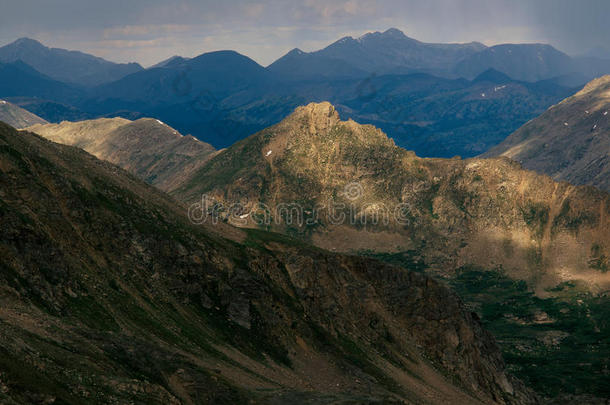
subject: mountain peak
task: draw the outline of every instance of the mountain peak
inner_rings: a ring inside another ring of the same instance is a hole
[[[189,60],[189,59],[178,55],[174,55],[174,56],[168,58],[154,65],[150,66],[150,69],[155,68],[159,68],[163,67],[174,66],[185,62]]]
[[[509,76],[504,73],[493,68],[490,68],[485,71],[477,76],[473,81],[476,82],[490,82],[500,84],[511,82],[513,80]]]
[[[45,48],[47,47],[40,42],[36,40],[30,38],[24,37],[18,39],[11,44],[8,45],[12,45],[17,46],[40,47]]]
[[[298,48],[294,48],[285,55],[301,55],[305,53],[305,52]]]
[[[582,90],[575,95],[576,96],[581,96],[592,92],[609,83],[610,83],[610,75],[604,75],[593,80],[586,84]]]
[[[384,32],[383,33],[384,36],[386,36],[398,38],[406,38],[407,36],[400,30],[396,28],[390,28]]]
[[[398,39],[396,40],[410,39],[402,31],[396,28],[390,28],[383,32],[377,31],[373,32],[369,32],[365,34],[358,38],[359,41],[376,38],[385,39]],[[351,38],[350,36],[345,38]]]
[[[295,110],[295,114],[307,114],[311,116],[320,117],[333,117],[340,118],[335,108],[331,103],[327,101],[321,102],[313,102],[308,104],[304,106],[297,107]]]
[[[308,123],[310,129],[310,133],[314,134],[328,129],[340,122],[340,118],[338,113],[335,108],[331,103],[325,101],[318,103],[313,102],[305,106],[297,107],[293,113],[286,120],[293,121],[297,120],[302,122],[304,121]]]
[[[348,140],[359,145],[381,144],[394,148],[394,143],[383,131],[370,125],[363,125],[352,120],[342,121],[336,109],[331,103],[325,101],[317,103],[314,102],[298,108],[278,125],[278,132],[289,138],[291,142],[304,146],[303,144],[315,144],[321,139],[325,139],[329,136],[333,137],[335,142],[340,143]]]

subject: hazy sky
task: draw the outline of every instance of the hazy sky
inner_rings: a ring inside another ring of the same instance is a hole
[[[476,40],[489,45],[507,42],[540,42],[549,43],[570,54],[581,54],[595,47],[610,48],[610,0],[299,0],[266,0],[257,2],[241,0],[185,0],[172,2],[156,0],[0,0],[0,46],[24,36],[35,38],[49,46],[81,50],[115,61],[135,61],[147,66],[173,55],[192,56],[219,49],[234,49],[266,65],[294,47],[307,51],[317,50],[346,35],[357,37],[368,31],[383,31],[391,27],[399,28],[409,36],[427,42],[467,42]]]

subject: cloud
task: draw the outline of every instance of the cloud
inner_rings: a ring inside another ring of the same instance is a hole
[[[251,18],[256,18],[260,17],[263,13],[265,9],[265,5],[261,3],[256,3],[258,4],[248,4],[244,5],[244,13],[246,17]]]
[[[103,29],[102,38],[106,39],[130,37],[138,37],[154,35],[163,35],[189,32],[193,27],[188,25],[174,24],[164,24],[160,25],[133,25],[117,26]]]

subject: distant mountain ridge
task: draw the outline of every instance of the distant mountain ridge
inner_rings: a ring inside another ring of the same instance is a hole
[[[300,79],[289,80],[264,68],[245,56],[230,52],[216,52],[129,75],[117,82],[101,86],[79,105],[80,109],[94,114],[130,117],[122,112],[136,112],[138,117],[156,117],[185,133],[189,133],[221,149],[280,120],[296,107],[314,101],[330,100],[346,116],[381,127],[403,147],[414,150],[420,155],[441,157],[478,155],[499,142],[525,122],[573,91],[553,83],[541,85],[515,81],[500,73],[489,70],[472,82],[462,79],[447,79],[420,73],[407,75],[369,75],[363,78],[361,70],[339,69],[347,64],[341,62],[334,72],[343,75],[341,79],[333,78],[322,65],[318,70],[310,65],[299,74],[300,62],[292,72]],[[319,60],[306,54],[305,59]]]
[[[61,102],[71,103],[75,103],[85,94],[82,90],[72,85],[51,78],[39,72],[19,59],[18,61],[7,63],[0,62],[0,98],[17,97],[32,97],[37,98],[50,99]]]
[[[0,62],[10,63],[20,60],[53,79],[68,83],[86,86],[93,86],[117,80],[129,74],[142,70],[143,69],[138,63],[121,64],[110,62],[98,57],[77,51],[72,51],[56,48],[47,47],[35,40],[27,38],[21,38],[0,48]]]
[[[605,62],[577,62],[577,73],[567,73],[566,56],[550,46],[524,44],[487,47],[479,43],[459,44],[427,44],[408,37],[398,29],[369,33],[357,38],[346,37],[319,51],[308,53],[295,49],[266,68],[247,57],[231,50],[206,53],[190,59],[175,56],[152,67],[129,74],[116,81],[83,90],[38,73],[23,62],[19,74],[0,74],[0,97],[24,100],[22,106],[50,122],[120,116],[131,120],[143,117],[155,117],[184,133],[189,133],[217,148],[224,148],[245,137],[277,122],[299,105],[328,100],[345,116],[378,126],[393,137],[398,144],[426,157],[475,156],[496,145],[523,124],[573,92],[575,86],[586,81],[592,72],[603,71]],[[562,75],[531,83],[530,80],[551,75],[555,72]],[[461,79],[455,71],[457,65],[470,80]],[[518,80],[512,74],[524,79]]]
[[[345,37],[318,51],[306,53],[296,49],[269,65],[268,69],[287,78],[294,77],[294,67],[298,68],[296,78],[303,74],[305,70],[310,69],[316,72],[326,66],[327,74],[338,77],[345,76],[347,71],[352,75],[374,73],[378,75],[389,74],[402,74],[420,71],[436,74],[443,72],[463,58],[486,48],[483,44],[474,42],[467,44],[432,44],[424,43],[408,37],[400,30],[392,28],[384,32],[378,32],[368,33],[358,38]],[[336,66],[341,66],[341,70],[331,73]]]
[[[574,72],[575,68],[572,58],[549,45],[537,44],[503,44],[490,47],[475,54],[469,55],[454,66],[454,72],[461,77],[470,78],[475,77],[485,70],[492,68],[506,74],[514,79],[533,82],[552,78]]]
[[[337,78],[369,75],[404,74],[422,72],[448,78],[462,77],[472,79],[489,69],[494,69],[506,74],[515,80],[534,82],[568,74],[581,73],[589,80],[604,71],[610,74],[610,61],[597,57],[573,58],[547,44],[502,44],[488,47],[478,42],[462,44],[444,44],[424,43],[411,38],[395,27],[383,32],[368,33],[358,38],[345,37],[318,51],[306,52],[296,49],[283,56],[268,66],[269,70],[287,79],[297,80],[307,76],[307,71],[311,72],[310,79],[320,76],[320,72],[324,72],[323,76]]]
[[[163,190],[171,189],[211,158],[216,151],[213,147],[190,136],[183,136],[174,129],[158,120],[145,118],[134,121],[121,118],[103,119],[74,122],[63,122],[59,124],[42,124],[30,126],[28,130],[56,142],[81,148],[99,158],[117,165]]]

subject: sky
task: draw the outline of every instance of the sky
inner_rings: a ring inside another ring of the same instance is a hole
[[[410,37],[426,42],[463,42],[478,41],[490,45],[501,43],[548,43],[571,55],[579,55],[597,47],[610,49],[610,0],[298,0],[266,0],[258,1],[232,0],[180,0],[174,1],[146,0],[0,0],[0,47],[21,37],[35,38],[48,46],[79,50],[119,62],[138,62],[146,67],[174,55],[190,57],[214,50],[232,49],[248,56],[265,66],[295,47],[308,51],[318,50],[346,35],[357,37],[367,32],[398,28]]]

